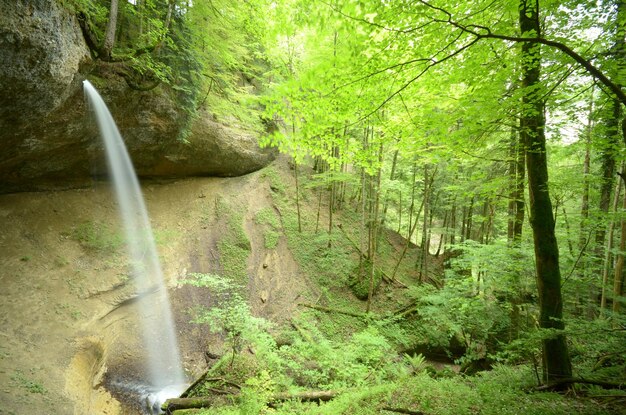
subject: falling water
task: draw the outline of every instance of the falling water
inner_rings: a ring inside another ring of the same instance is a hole
[[[122,138],[106,105],[92,84],[85,80],[84,89],[87,99],[96,115],[97,123],[105,146],[109,171],[113,181],[119,209],[123,222],[132,270],[132,276],[141,299],[139,303],[145,350],[147,354],[146,369],[149,385],[147,400],[161,402],[165,399],[180,394],[184,388],[185,378],[183,373],[170,305],[161,267],[158,257],[151,227],[137,177]]]

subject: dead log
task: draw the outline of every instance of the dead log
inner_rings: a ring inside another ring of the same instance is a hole
[[[213,407],[226,404],[226,396],[206,396],[190,398],[173,398],[169,399],[163,404],[161,409],[167,414],[169,414],[176,410],[206,408]],[[317,402],[328,401],[336,397],[339,393],[335,391],[305,391],[294,393],[278,393],[271,397],[268,406],[273,407],[280,402],[292,400],[298,400],[308,402]],[[231,394],[230,397],[237,395]]]
[[[329,313],[336,313],[350,316],[358,318],[365,318],[370,316],[362,313],[353,312],[332,308],[317,305],[306,303],[300,303],[297,305],[304,307],[313,309]]]
[[[568,387],[569,385],[578,383],[599,386],[605,389],[617,389],[622,390],[626,389],[626,383],[622,382],[612,382],[596,380],[590,380],[579,378],[565,378],[543,385],[534,388],[535,391],[559,391],[564,389]]]
[[[382,410],[392,412],[404,414],[413,415],[426,415],[424,412],[411,410],[403,408],[383,407]]]
[[[171,414],[173,411],[185,409],[190,409],[207,408],[225,403],[222,400],[212,396],[202,396],[204,397],[182,398],[172,398],[165,401],[160,409],[167,414]]]
[[[229,381],[225,379],[220,377],[208,378],[209,371],[207,371],[190,385],[178,398],[187,398],[191,391],[195,389],[200,383],[217,383],[223,385],[230,386],[240,390],[242,388],[237,384]],[[221,394],[227,394],[229,391],[222,391]],[[213,389],[211,390],[215,391],[218,389]]]
[[[297,400],[307,402],[314,402],[329,401],[336,397],[340,393],[335,391],[302,391],[304,392],[291,393],[285,392],[276,394],[272,397],[270,402],[280,402],[292,400]]]

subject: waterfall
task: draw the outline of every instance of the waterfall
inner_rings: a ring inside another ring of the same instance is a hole
[[[185,382],[169,299],[147,212],[137,177],[120,133],[105,103],[91,83],[85,80],[84,87],[86,98],[95,113],[99,130],[105,146],[107,162],[124,228],[132,273],[131,277],[135,284],[139,296],[140,320],[143,331],[143,341],[147,358],[145,363],[150,392],[146,399],[159,406],[164,399],[180,394],[185,388]]]

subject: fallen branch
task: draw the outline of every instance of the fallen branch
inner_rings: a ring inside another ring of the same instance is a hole
[[[392,313],[395,315],[401,317],[406,317],[407,315],[417,311],[416,309],[417,305],[417,300],[413,300],[408,304],[397,310]]]
[[[221,383],[225,385],[231,386],[235,388],[240,390],[241,386],[238,385],[225,379],[220,377],[212,378],[206,378],[209,372],[207,371],[190,385],[178,398],[187,398],[190,392],[198,385],[203,382],[212,382]]]
[[[403,408],[383,407],[382,410],[392,412],[404,414],[413,415],[427,415],[423,412],[419,411],[415,411]]]
[[[303,391],[305,392],[290,393],[286,392],[282,393],[278,393],[273,396],[270,401],[269,406],[272,406],[274,403],[292,400],[297,400],[305,402],[324,402],[329,401],[338,396],[339,392],[335,391]]]
[[[613,382],[597,380],[590,380],[579,378],[565,378],[567,379],[562,379],[551,382],[545,385],[538,386],[533,390],[540,391],[548,391],[561,390],[565,387],[569,385],[577,383],[584,384],[588,384],[592,385],[599,386],[605,389],[617,389],[621,390],[626,389],[626,383],[622,382]]]
[[[313,309],[329,313],[336,313],[350,316],[358,318],[364,318],[368,315],[361,313],[353,312],[332,308],[317,305],[306,303],[300,303],[297,305],[304,307]]]

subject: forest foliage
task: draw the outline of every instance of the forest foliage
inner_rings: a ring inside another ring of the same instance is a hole
[[[425,371],[407,380],[410,361],[383,363],[382,356],[420,342],[444,350],[467,369],[497,368],[477,380],[478,389],[453,399],[487,399],[479,392],[509,376],[520,386],[534,380],[567,388],[584,378],[624,384],[626,329],[624,285],[626,242],[626,179],[625,156],[626,4],[623,0],[512,1],[384,0],[248,0],[240,2],[221,0],[66,0],[93,35],[93,55],[106,62],[123,62],[138,87],[164,82],[180,92],[190,113],[203,107],[242,123],[274,122],[281,127],[273,134],[261,137],[261,144],[275,146],[292,158],[296,188],[274,193],[283,214],[280,225],[273,216],[256,218],[272,231],[265,243],[272,250],[282,229],[304,272],[330,286],[338,281],[364,301],[362,305],[332,296],[338,305],[385,317],[382,324],[373,319],[336,345],[341,329],[319,334],[311,323],[304,324],[298,339],[285,352],[260,334],[268,331],[257,320],[245,320],[248,311],[242,301],[209,314],[232,343],[232,357],[242,348],[229,325],[228,311],[237,311],[237,324],[251,324],[250,340],[263,345],[266,361],[254,379],[253,389],[292,387],[296,372],[302,386],[321,388],[358,388],[364,403],[373,396],[401,396],[405,388],[423,389]],[[383,309],[380,303],[386,286],[402,287],[403,309]],[[472,413],[471,404],[463,410],[440,409],[434,397],[422,396],[421,413]],[[107,52],[106,43],[113,3],[118,5],[115,43]],[[401,246],[391,256],[387,242],[391,234],[401,237]],[[464,381],[454,378],[448,381],[456,391],[466,387]],[[317,214],[304,219],[306,207],[317,206]],[[343,407],[327,413],[353,413]],[[203,283],[218,284],[214,276]]]

